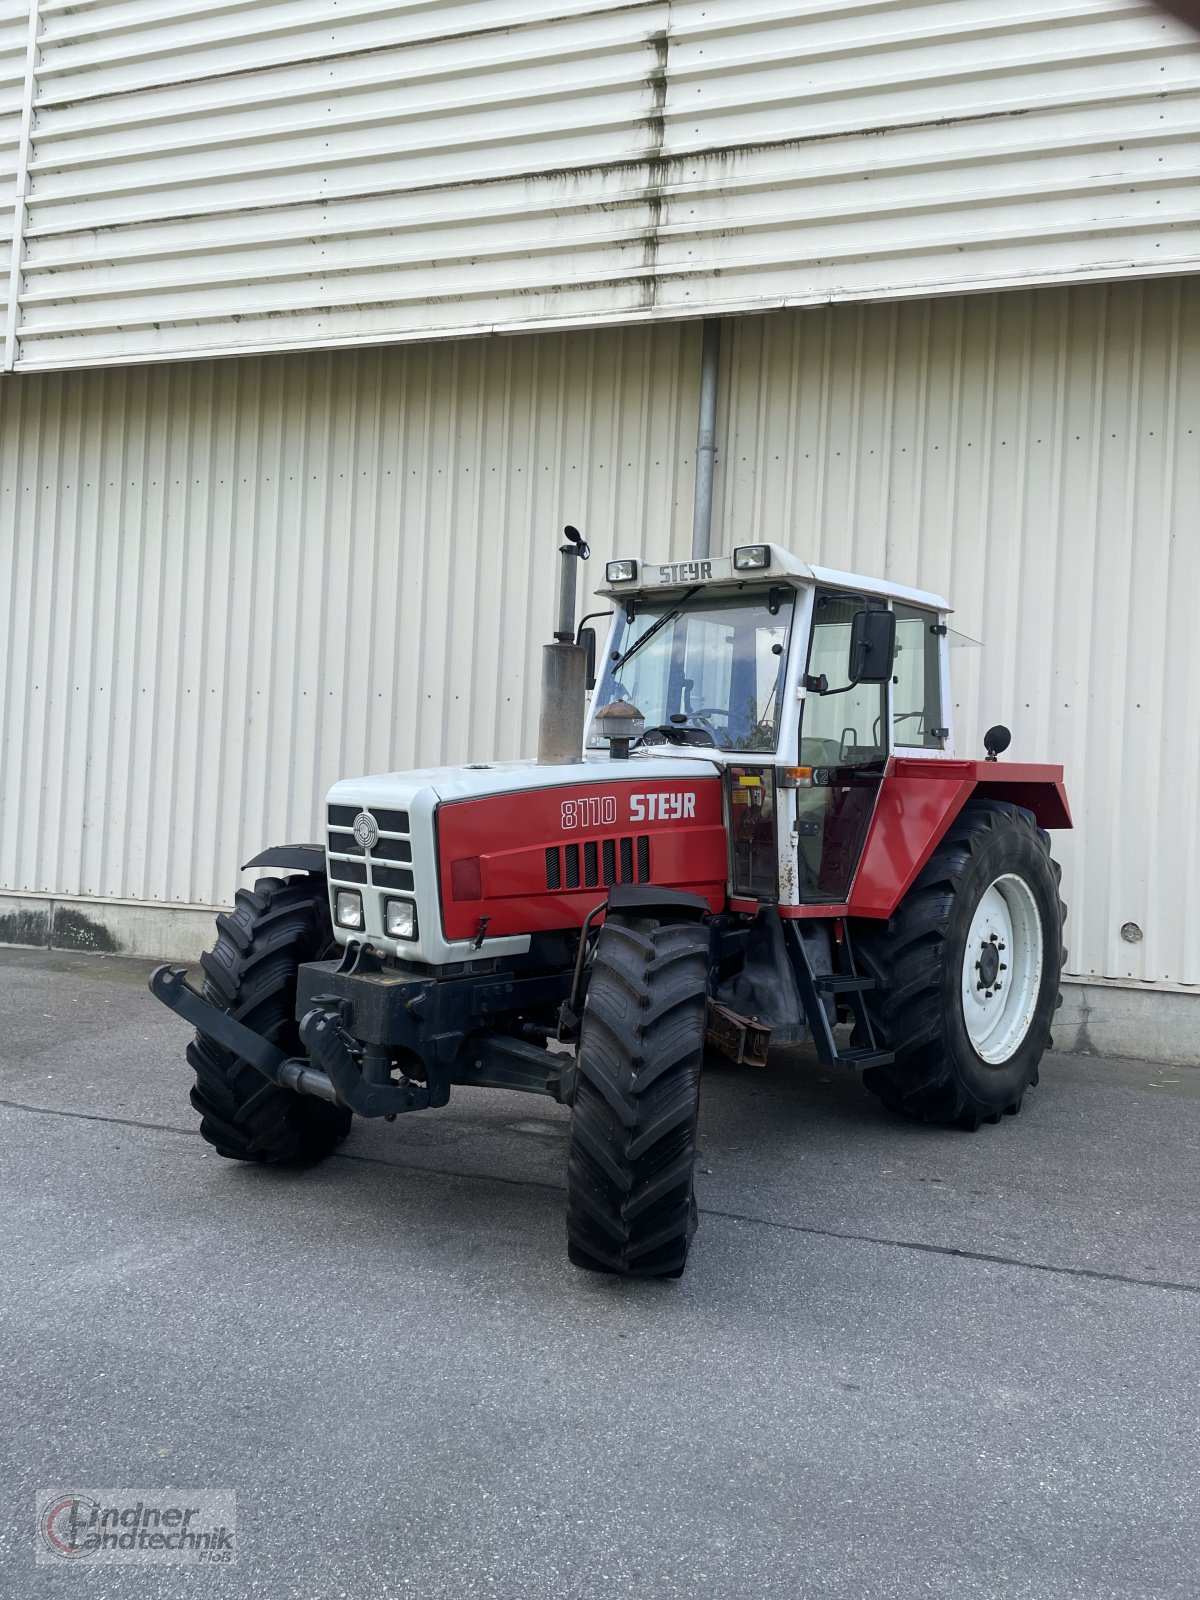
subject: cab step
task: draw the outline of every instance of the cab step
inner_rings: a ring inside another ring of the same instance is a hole
[[[848,927],[843,926],[842,937],[835,945],[835,960],[841,963],[843,970],[828,972],[814,972],[807,943],[798,921],[788,920],[783,923],[785,944],[811,1035],[821,1061],[824,1065],[849,1067],[855,1070],[892,1064],[894,1055],[878,1046],[862,995],[876,988],[874,980],[855,971],[853,950]],[[834,1019],[826,1002],[826,996],[845,996],[855,1027],[856,1044],[842,1049],[834,1032]]]
[[[832,973],[822,973],[814,976],[814,985],[819,993],[842,994],[867,992],[875,988],[874,978],[854,974]]]
[[[837,1064],[855,1068],[859,1070],[869,1067],[881,1067],[893,1065],[895,1057],[893,1052],[875,1047],[853,1047],[839,1051],[837,1059]]]

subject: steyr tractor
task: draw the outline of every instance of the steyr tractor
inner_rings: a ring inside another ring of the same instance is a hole
[[[1064,955],[1059,876],[1046,830],[1072,826],[1060,767],[998,761],[1011,739],[1005,727],[989,729],[982,761],[954,754],[947,601],[926,592],[809,565],[775,544],[749,544],[708,560],[608,563],[602,595],[609,624],[602,653],[589,616],[575,629],[576,576],[588,546],[571,527],[561,547],[558,630],[543,654],[539,758],[344,779],[328,792],[323,842],[268,848],[247,865],[267,872],[217,919],[217,944],[203,956],[201,993],[170,965],[153,973],[151,991],[198,1029],[188,1050],[202,1135],[223,1156],[256,1163],[307,1163],[335,1149],[357,1116],[386,1118],[447,1104],[453,1088],[474,1085],[544,1094],[570,1108],[566,1209],[568,1257],[579,1267],[625,1275],[679,1276],[698,1220],[693,1185],[702,1066],[708,1049],[755,1067],[773,1046],[810,1040],[823,1064],[862,1070],[864,1084],[896,1113],[972,1129],[1018,1111],[1048,1047]]]

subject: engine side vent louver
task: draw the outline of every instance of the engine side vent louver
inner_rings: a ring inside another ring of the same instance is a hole
[[[648,883],[650,879],[650,839],[648,835],[587,841],[565,846],[563,850],[553,847],[545,849],[546,888],[551,891],[609,887],[615,883]]]

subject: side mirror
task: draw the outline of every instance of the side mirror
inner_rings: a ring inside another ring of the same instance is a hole
[[[586,656],[586,687],[589,692],[594,690],[597,682],[596,669],[597,647],[597,636],[594,627],[581,626],[578,632],[576,643],[584,649]]]
[[[855,613],[852,622],[848,669],[849,681],[855,684],[885,684],[892,676],[895,654],[896,617],[890,610],[864,609]]]

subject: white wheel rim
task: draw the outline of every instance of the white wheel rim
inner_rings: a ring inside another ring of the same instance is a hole
[[[1037,905],[1029,884],[1017,874],[1006,874],[993,881],[985,890],[976,909],[967,938],[961,980],[963,1016],[971,1044],[981,1059],[991,1065],[1001,1065],[1012,1057],[1029,1033],[1037,1005],[1043,967],[1043,932]]]

